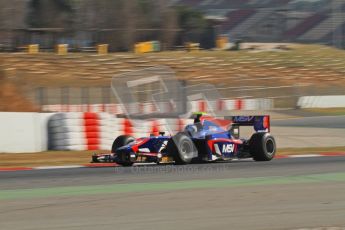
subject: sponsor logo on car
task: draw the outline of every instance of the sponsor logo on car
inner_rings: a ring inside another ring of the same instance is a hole
[[[253,120],[254,116],[238,116],[234,118],[234,122],[249,122]]]
[[[224,144],[222,150],[223,153],[233,153],[234,151],[234,144]]]

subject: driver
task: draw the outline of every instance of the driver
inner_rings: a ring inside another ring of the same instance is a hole
[[[197,132],[201,131],[203,128],[200,118],[202,117],[202,114],[197,114],[197,115],[194,120],[194,125],[196,126]]]

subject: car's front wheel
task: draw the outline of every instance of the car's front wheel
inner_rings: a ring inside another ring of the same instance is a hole
[[[114,141],[112,147],[112,153],[116,153],[116,150],[121,147],[125,146],[135,141],[135,138],[131,136],[125,135],[120,135],[122,136],[118,136]],[[130,161],[129,156],[119,156],[117,157],[121,159],[117,161],[117,163],[123,166],[132,166],[134,163]]]
[[[198,152],[193,142],[190,137],[186,134],[182,132],[178,133],[168,141],[167,147],[167,151],[170,156],[173,156],[173,158],[176,164],[187,164],[191,163],[194,158],[198,157]]]

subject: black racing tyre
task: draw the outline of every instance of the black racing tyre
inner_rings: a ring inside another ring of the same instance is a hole
[[[114,140],[111,151],[112,153],[116,153],[116,149],[120,148],[121,147],[129,144],[130,143],[135,141],[135,138],[131,136],[127,135],[122,135],[120,136],[119,136]],[[121,164],[123,166],[132,166],[133,164],[133,162],[122,162],[118,164]]]
[[[276,151],[276,143],[274,137],[269,133],[257,133],[253,134],[249,141],[249,145],[250,153],[254,160],[257,161],[269,161],[273,159],[275,155]]]
[[[168,141],[167,146],[167,153],[171,156],[172,156],[175,162],[175,164],[187,164],[191,163],[193,159],[198,157],[198,152],[193,142],[189,136],[185,133],[181,132],[179,133],[178,133]]]
[[[114,141],[112,147],[112,153],[115,153],[116,149],[129,144],[130,143],[135,141],[135,138],[131,136],[127,135],[120,135],[122,136],[118,136]]]

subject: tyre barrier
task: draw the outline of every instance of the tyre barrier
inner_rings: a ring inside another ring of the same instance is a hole
[[[208,102],[203,100],[195,101],[191,102],[192,111],[196,112],[200,111],[205,112],[220,112],[236,110],[269,110],[273,108],[273,99],[268,99],[260,98],[258,99],[250,99],[220,100]],[[42,105],[42,111],[59,112],[83,112],[104,113],[104,112],[112,114],[123,114],[125,110],[122,105],[118,104],[102,104],[80,105]],[[144,114],[148,114],[158,112],[158,110],[154,104],[150,103],[137,103],[127,107],[128,112],[133,114],[137,113]],[[161,103],[159,106],[161,113],[170,113],[174,112],[173,107],[170,103]]]
[[[122,118],[117,118],[115,115],[107,113],[93,113],[89,112],[81,113],[74,112],[72,113],[58,113],[51,116],[48,122],[48,150],[107,150],[111,149],[112,144],[115,138],[120,135],[130,135],[137,138],[151,135],[159,135],[160,132],[164,132],[168,135],[172,135],[182,130],[187,124],[193,121],[189,119],[173,119],[141,120],[130,120]]]

